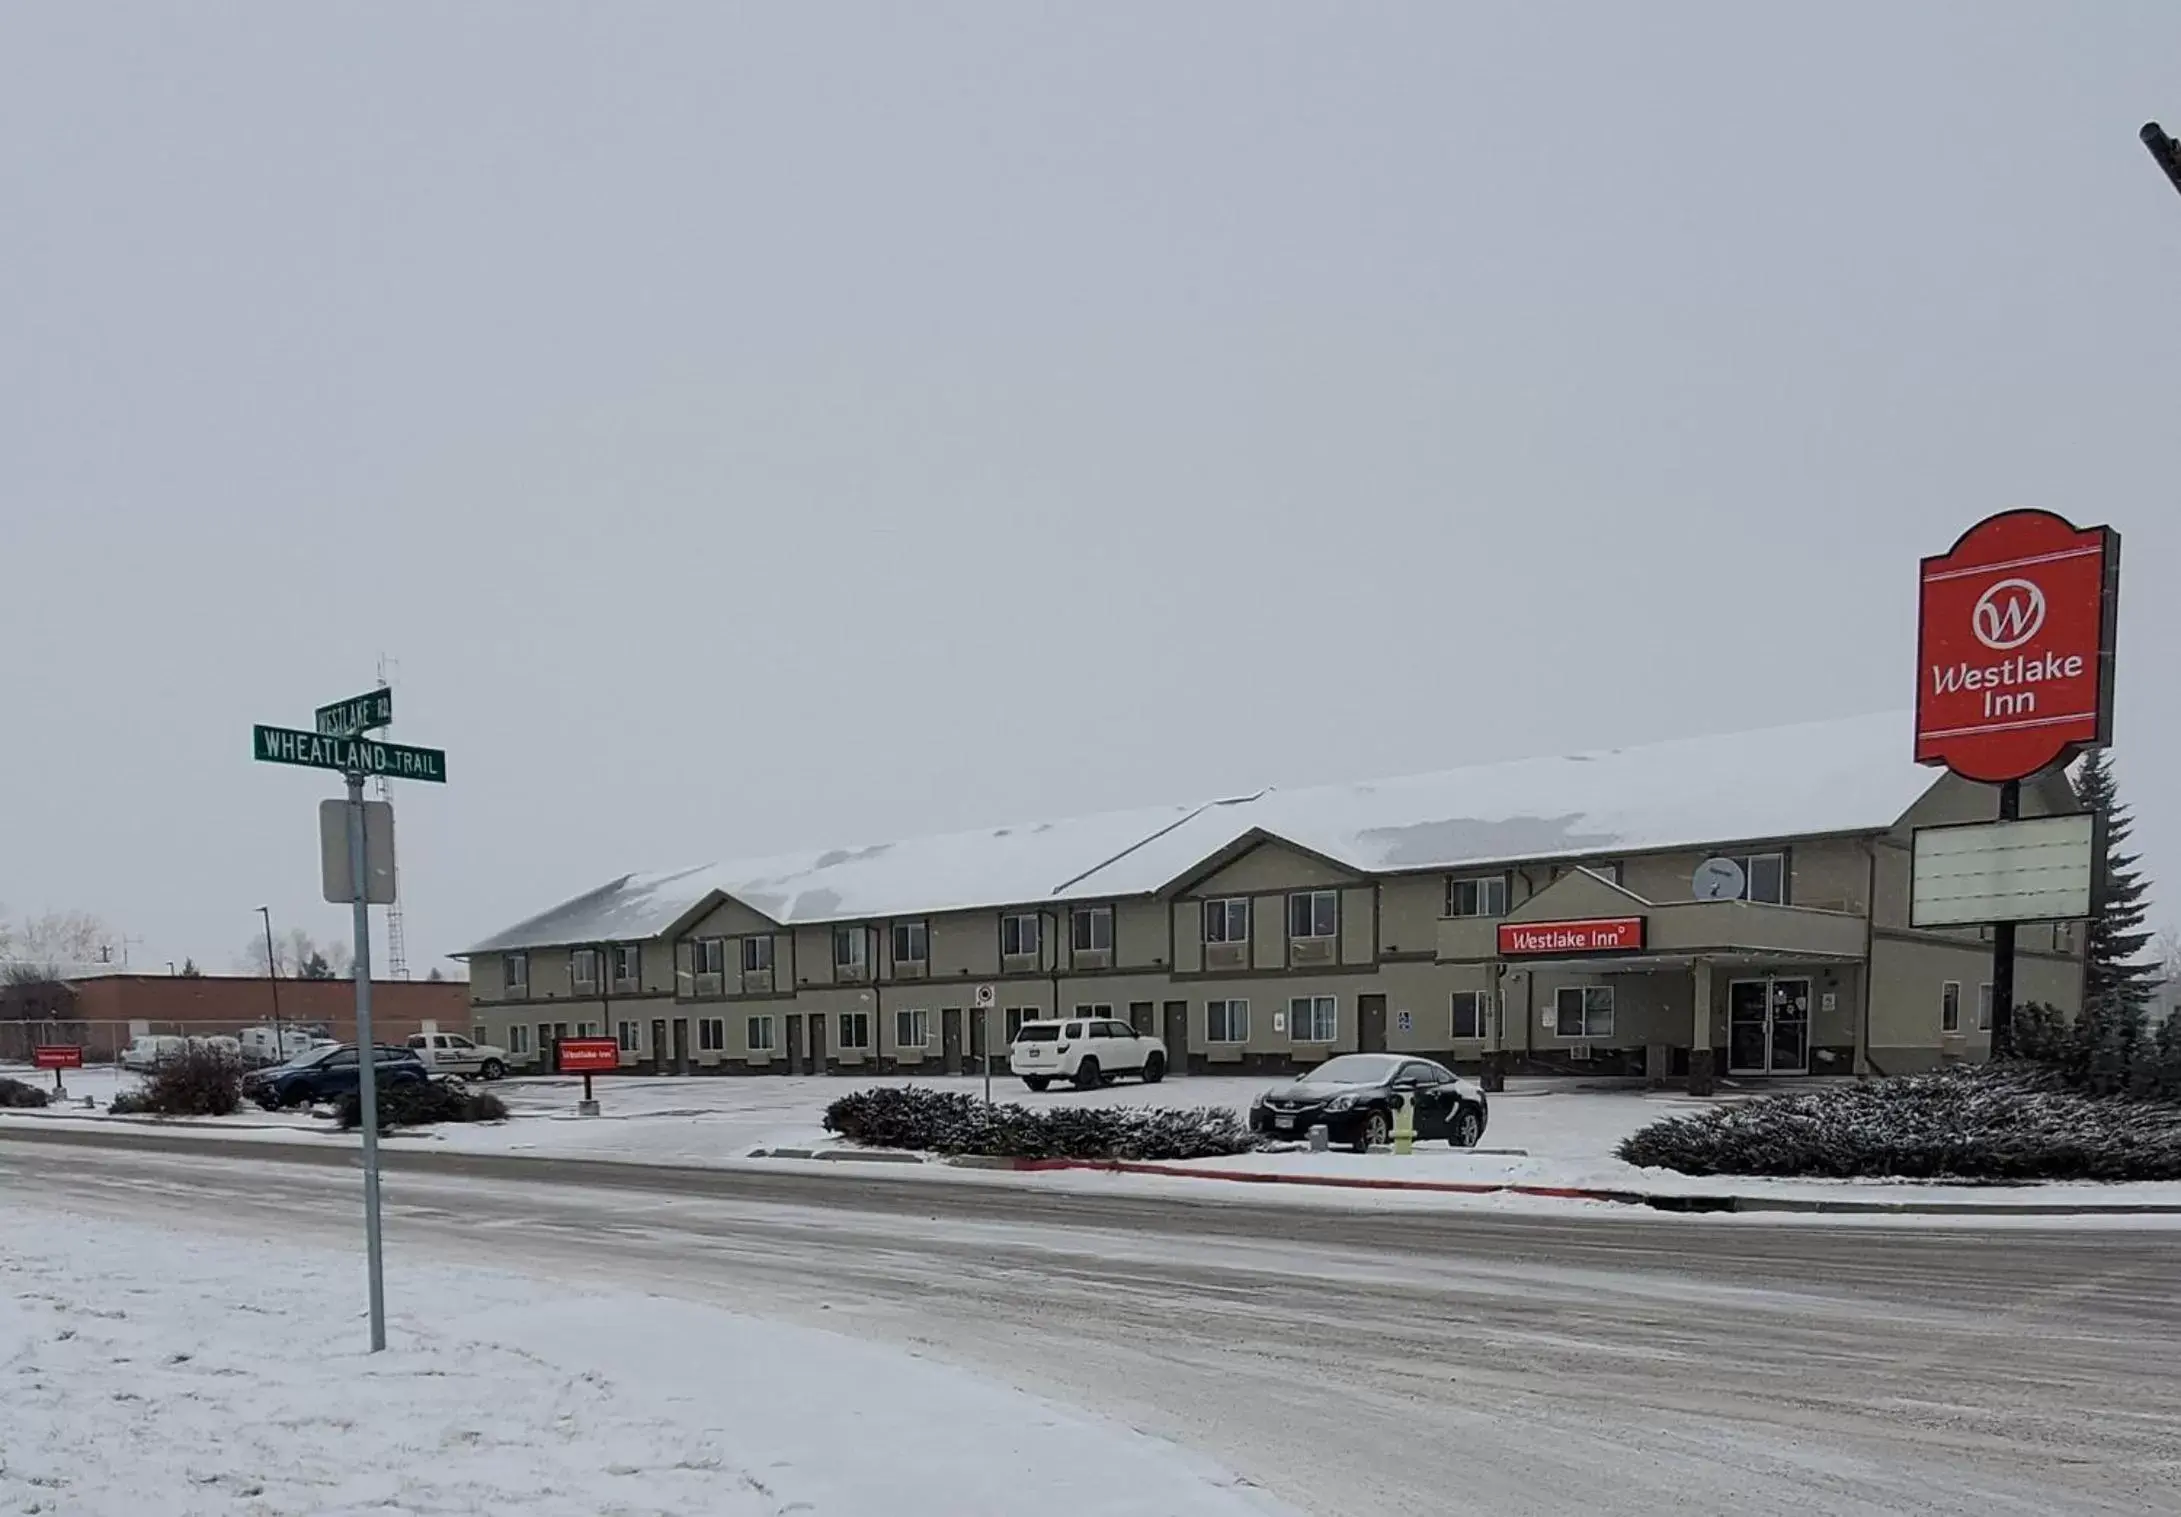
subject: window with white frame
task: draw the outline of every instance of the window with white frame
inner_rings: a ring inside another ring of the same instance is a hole
[[[1459,990],[1451,993],[1451,1037],[1455,1039],[1483,1039],[1491,1036],[1492,991]]]
[[[707,1017],[698,1019],[699,1039],[699,1049],[703,1052],[721,1052],[725,1050],[725,1019],[720,1017]]]
[[[1289,1018],[1291,1040],[1296,1042],[1331,1043],[1337,1038],[1337,998],[1330,996],[1306,996],[1293,998],[1290,1003]]]
[[[617,1039],[620,1051],[633,1053],[639,1051],[640,1022],[623,1020],[617,1023]]]
[[[725,938],[712,937],[698,940],[692,946],[692,958],[695,980],[695,993],[701,996],[718,996],[724,992]]]
[[[1986,982],[1979,985],[1977,1024],[1978,1030],[1987,1032],[1993,1029],[1993,987],[1991,983]]]
[[[1074,1013],[1075,1017],[1088,1019],[1111,1018],[1114,1009],[1111,1004],[1083,1004],[1079,1003],[1075,1008]]]
[[[1250,900],[1244,896],[1203,901],[1203,941],[1208,944],[1246,944],[1250,936]]]
[[[1040,953],[1041,919],[1036,913],[1011,913],[1002,916],[1000,926],[1002,955],[1009,957],[1035,957]]]
[[[1942,1032],[1956,1032],[1960,1031],[1961,1011],[1961,986],[1959,982],[1946,981],[1942,983],[1940,1003]]]
[[[1225,999],[1206,1001],[1206,1036],[1208,1042],[1220,1044],[1245,1044],[1249,1037],[1249,1003],[1247,999]]]
[[[865,933],[862,927],[844,925],[833,928],[833,960],[837,970],[860,970],[865,962]]]
[[[742,969],[745,974],[754,974],[768,972],[773,968],[774,945],[772,936],[767,933],[743,937],[742,941]]]
[[[1005,1009],[1005,1041],[1011,1046],[1016,1040],[1022,1025],[1026,1021],[1042,1020],[1044,1014],[1041,1008],[1033,1007],[1010,1007]]]
[[[592,1038],[600,1035],[597,1024],[588,1020],[577,1023],[575,1035],[580,1038]]]
[[[529,1028],[521,1024],[510,1024],[507,1036],[507,1050],[512,1055],[527,1054],[530,1050]]]
[[[615,992],[633,992],[639,989],[641,984],[641,944],[619,944],[610,948]]]
[[[1614,1032],[1614,992],[1612,986],[1564,986],[1555,991],[1555,1035],[1564,1038],[1592,1040],[1612,1037]]]
[[[928,1011],[923,1008],[898,1008],[896,1012],[896,1030],[895,1041],[898,1048],[909,1049],[923,1049],[928,1043]]]
[[[502,955],[503,993],[510,998],[527,998],[529,994],[529,963],[527,952],[512,952]]]
[[[1745,881],[1742,898],[1753,902],[1788,904],[1789,873],[1786,854],[1781,850],[1731,856],[1735,863],[1742,869]]]
[[[929,925],[922,921],[894,923],[892,927],[893,960],[897,964],[925,964],[929,956]]]
[[[1446,915],[1450,917],[1483,918],[1504,916],[1508,909],[1508,878],[1504,875],[1449,878],[1446,891]]]
[[[1288,898],[1289,936],[1293,939],[1327,939],[1337,936],[1339,917],[1339,896],[1337,891],[1318,890],[1293,893]]]
[[[580,948],[572,951],[570,957],[570,978],[572,991],[576,994],[596,994],[599,987],[599,952],[590,948]]]
[[[850,1012],[838,1014],[838,1037],[839,1047],[845,1050],[868,1050],[870,1043],[869,1014],[864,1012]]]
[[[760,1014],[747,1017],[747,1049],[753,1053],[770,1053],[774,1048],[774,1018],[769,1014]]]
[[[1113,944],[1113,908],[1109,906],[1076,907],[1071,914],[1073,950],[1078,953],[1111,951]]]

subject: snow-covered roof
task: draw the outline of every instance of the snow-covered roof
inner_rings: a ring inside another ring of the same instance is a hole
[[[720,896],[732,897],[783,925],[874,919],[1019,904],[1155,894],[1254,832],[1285,839],[1362,873],[1387,873],[1886,829],[1933,784],[1933,772],[1911,761],[1907,714],[1886,713],[1609,750],[1494,763],[1388,780],[1275,790],[1201,804],[1143,808],[1020,826],[989,828],[858,847],[795,853],[619,878],[489,938],[467,953],[659,937]]]

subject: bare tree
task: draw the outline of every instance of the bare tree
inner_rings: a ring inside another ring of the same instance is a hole
[[[48,911],[36,917],[10,918],[0,907],[0,961],[29,961],[44,967],[83,965],[97,961],[120,937],[97,915],[80,910]]]
[[[352,956],[346,943],[337,939],[321,944],[305,929],[296,927],[274,937],[273,944],[275,973],[284,978],[303,978],[305,966],[324,965],[332,977],[343,977],[349,972]],[[263,976],[267,971],[267,948],[263,936],[254,936],[247,944],[238,962],[252,972]]]

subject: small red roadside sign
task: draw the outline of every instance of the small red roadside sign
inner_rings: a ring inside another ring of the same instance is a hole
[[[1498,948],[1501,956],[1624,951],[1640,951],[1644,946],[1645,919],[1640,916],[1502,924],[1498,928]]]
[[[558,1068],[561,1073],[590,1073],[618,1069],[620,1051],[617,1041],[611,1038],[566,1038],[558,1043]]]
[[[83,1048],[79,1045],[35,1045],[34,1050],[34,1067],[43,1070],[77,1069],[84,1066]]]
[[[2062,516],[2039,510],[2015,510],[1991,516],[1965,532],[1948,553],[1921,561],[1915,748],[1916,762],[1945,766],[1968,780],[1996,784],[2027,777],[2082,750],[2110,743],[2120,539],[2109,527],[2077,528]]]

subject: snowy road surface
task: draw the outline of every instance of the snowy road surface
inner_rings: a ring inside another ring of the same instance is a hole
[[[423,1262],[486,1265],[699,1306],[726,1306],[914,1348],[1192,1447],[1311,1513],[1570,1513],[2133,1513],[2181,1509],[2181,1419],[2170,1371],[2181,1358],[2181,1249],[2173,1232],[1808,1227],[1730,1219],[1296,1211],[1250,1203],[811,1174],[730,1169],[679,1193],[633,1169],[612,1189],[589,1167],[539,1159],[526,1179],[399,1170],[388,1177],[390,1239],[399,1272]],[[357,1228],[357,1177],[335,1166],[0,1141],[0,1194],[193,1226],[352,1244]],[[361,1297],[360,1265],[340,1306]]]

